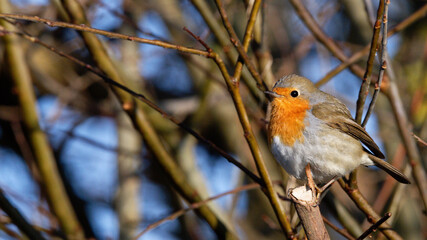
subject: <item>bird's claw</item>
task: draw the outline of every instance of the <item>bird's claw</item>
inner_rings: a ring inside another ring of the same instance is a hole
[[[325,192],[337,179],[339,177],[335,177],[328,182],[326,184],[319,188],[315,183],[313,179],[310,167],[310,164],[308,163],[305,168],[305,170],[307,178],[308,186],[314,195],[315,197],[315,205],[312,207],[317,207],[320,203],[321,198],[321,194]]]

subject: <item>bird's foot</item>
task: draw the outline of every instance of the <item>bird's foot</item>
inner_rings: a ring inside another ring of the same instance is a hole
[[[307,177],[308,186],[310,190],[311,190],[313,194],[316,194],[318,188],[314,182],[312,175],[311,169],[310,168],[310,164],[308,163],[305,168],[305,172]]]
[[[321,187],[320,188],[316,185],[315,184],[316,190],[316,206],[320,204],[321,199],[323,199],[324,195],[322,195],[322,194],[327,192],[332,185],[339,177],[335,177]]]
[[[315,196],[316,202],[314,206],[312,207],[315,207],[319,205],[322,198],[321,196],[325,191],[329,189],[329,188],[338,178],[339,177],[335,177],[328,182],[326,184],[319,188],[315,183],[313,179],[312,174],[310,167],[310,164],[308,163],[305,168],[305,170],[307,178],[308,186],[309,188]]]

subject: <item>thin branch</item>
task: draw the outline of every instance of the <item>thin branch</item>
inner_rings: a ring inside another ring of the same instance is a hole
[[[145,144],[155,158],[172,186],[187,202],[192,203],[201,201],[201,197],[197,190],[188,183],[187,176],[166,148],[160,137],[153,127],[140,103],[138,102],[126,91],[112,87],[113,92],[120,103],[122,108],[131,120],[135,128],[142,136]],[[101,42],[96,35],[86,32],[80,32],[89,52],[99,68],[110,78],[125,87],[127,78],[123,77],[115,65]],[[216,234],[218,238],[224,238],[237,239],[232,227],[218,217],[218,213],[210,207],[203,206],[196,210],[197,214],[205,220]],[[77,0],[64,0],[60,2],[69,15],[71,21],[75,23],[89,25],[84,12],[83,8]]]
[[[147,98],[142,94],[135,92],[127,87],[113,80],[107,76],[98,68],[85,63],[80,60],[57,49],[41,41],[37,38],[23,32],[11,31],[8,32],[4,31],[0,31],[5,34],[9,33],[16,34],[25,38],[30,41],[40,45],[57,54],[60,56],[64,57],[80,66],[81,66],[102,78],[105,82],[122,90],[148,105],[150,107],[158,112],[165,118],[169,120],[184,130],[192,135],[197,139],[210,148],[215,151],[222,156],[228,161],[233,164],[248,175],[253,181],[263,186],[263,183],[258,176],[248,169],[242,164],[237,160],[229,154],[223,150],[211,141],[202,136],[195,131],[173,117],[159,107],[154,103]]]
[[[12,221],[25,235],[31,239],[40,240],[44,240],[45,238],[41,235],[42,234],[38,231],[29,223],[27,221],[22,215],[10,202],[5,196],[2,189],[0,189],[0,208],[9,216]]]
[[[412,176],[414,179],[422,200],[424,208],[424,212],[427,212],[427,179],[425,170],[423,166],[420,153],[417,146],[416,140],[413,138],[412,133],[413,132],[412,127],[409,123],[408,116],[405,111],[402,100],[399,94],[398,88],[395,77],[391,68],[389,68],[389,76],[390,80],[388,89],[386,89],[386,95],[388,99],[391,104],[394,116],[397,122],[398,129],[407,153],[408,155],[408,161],[412,168]]]
[[[179,210],[168,216],[148,225],[145,229],[134,237],[135,240],[137,239],[149,231],[168,221],[171,221],[176,219],[188,212],[192,210],[194,210],[212,201],[220,198],[227,195],[232,194],[233,194],[253,189],[260,187],[260,185],[255,183],[251,183],[253,184],[248,184],[220,194],[210,197],[202,201],[195,203],[189,205],[189,207]]]
[[[225,65],[220,56],[216,54],[214,59],[218,66],[226,82],[229,91],[234,103],[240,121],[244,132],[244,136],[249,146],[256,165],[259,173],[261,177],[265,184],[266,194],[270,202],[277,217],[281,227],[284,232],[289,239],[295,239],[295,234],[294,236],[293,230],[283,210],[278,197],[274,189],[260,150],[257,141],[255,137],[244,105],[241,97],[238,83],[237,86],[228,73]]]
[[[362,120],[364,107],[367,96],[369,92],[369,87],[370,87],[373,65],[373,63],[376,55],[381,25],[381,18],[383,15],[385,5],[384,2],[386,0],[380,0],[377,12],[377,19],[374,25],[373,33],[369,55],[368,57],[366,69],[362,79],[362,83],[359,92],[359,94],[356,105],[356,110],[355,121],[359,124],[361,124]],[[352,185],[352,188],[358,188],[357,183],[357,168],[350,173],[349,180],[349,184]]]
[[[224,29],[222,25],[219,24],[216,17],[212,12],[209,5],[208,5],[207,1],[203,0],[190,0],[194,6],[199,12],[217,40],[222,48],[223,48],[229,62],[234,62],[238,59],[239,55],[237,51],[233,48],[230,49],[230,39],[227,33]],[[242,76],[244,82],[248,88],[250,92],[252,97],[259,102],[265,100],[261,97],[265,95],[258,89],[256,85],[251,82],[251,77],[249,72],[243,69]]]
[[[331,78],[335,76],[343,70],[355,63],[368,54],[370,49],[370,45],[371,44],[367,45],[361,50],[353,54],[348,60],[343,62],[337,67],[330,71],[321,79],[316,83],[317,88],[318,87],[328,82]],[[406,28],[422,18],[427,14],[427,4],[426,4],[394,27],[388,32],[387,36],[390,37]]]
[[[362,80],[362,84],[360,88],[359,95],[357,101],[356,114],[355,118],[356,122],[360,124],[362,121],[364,107],[367,95],[368,95],[370,85],[373,66],[377,50],[378,42],[381,26],[381,18],[383,14],[385,6],[385,0],[379,0],[379,6],[377,12],[377,16],[375,24],[374,23],[373,33],[370,50],[367,62],[366,70]]]
[[[419,137],[414,133],[412,133],[412,135],[417,141],[418,142],[424,146],[426,147],[427,146],[427,142],[422,139]]]
[[[201,37],[196,35],[187,28],[185,27],[182,29],[187,32],[189,34],[201,44],[205,48],[207,52],[211,53],[212,51],[212,50],[201,38]]]
[[[265,82],[261,78],[254,65],[250,60],[246,52],[247,52],[257,15],[262,1],[260,0],[256,0],[252,9],[247,25],[243,42],[243,44],[241,43],[230,22],[228,19],[227,13],[223,7],[223,2],[220,0],[215,0],[215,3],[218,9],[224,25],[229,35],[231,41],[236,48],[239,54],[240,55],[235,67],[235,72],[233,77],[235,81],[239,81],[241,75],[242,67],[243,67],[242,62],[246,65],[249,71],[256,81],[257,83],[257,87],[262,91],[268,90]]]
[[[350,240],[355,240],[355,238],[349,234],[349,233],[346,229],[342,229],[335,225],[330,221],[327,218],[323,217],[323,221],[330,227],[340,234],[344,237]]]
[[[365,127],[374,108],[378,95],[384,75],[385,71],[387,67],[387,63],[385,59],[386,58],[387,46],[387,39],[388,17],[388,8],[390,1],[391,0],[385,0],[385,3],[383,17],[382,36],[381,53],[380,62],[381,66],[380,67],[378,79],[376,83],[375,82],[375,87],[372,99],[364,119],[361,125],[363,127]]]
[[[255,161],[256,166],[263,182],[266,190],[265,192],[271,204],[282,229],[289,239],[294,239],[295,237],[293,230],[281,205],[278,197],[274,189],[260,150],[252,129],[247,113],[240,94],[238,81],[237,83],[231,78],[225,65],[222,59],[216,52],[212,51],[213,58],[219,69],[225,81],[234,104],[242,127],[244,132],[244,136],[248,144]],[[199,38],[195,39],[199,41],[203,41]]]
[[[316,39],[318,41],[322,44],[337,58],[342,62],[348,61],[347,57],[341,48],[329,37],[325,34],[317,22],[311,14],[300,0],[289,0],[295,9],[298,15]],[[350,65],[350,70],[359,77],[363,76],[363,69],[356,65]]]
[[[369,219],[373,222],[378,222],[381,218],[372,208],[357,188],[352,188],[351,184],[346,183],[342,178],[338,180],[338,181],[341,186],[348,195],[356,205],[366,216]],[[402,239],[402,237],[396,232],[391,228],[391,226],[386,223],[384,223],[382,227],[379,227],[379,230],[386,236],[391,239]]]
[[[390,64],[388,70],[388,76],[390,80],[387,85],[388,87],[383,90],[389,101],[392,107],[392,111],[397,122],[397,125],[408,156],[409,164],[412,168],[412,176],[414,179],[424,206],[424,213],[427,213],[427,178],[425,170],[423,166],[421,156],[415,140],[412,136],[413,130],[405,110],[402,100],[400,96],[397,84],[397,79],[391,64]],[[385,55],[385,60],[390,63],[392,61],[386,50]]]
[[[392,214],[390,213],[386,213],[382,218],[377,221],[368,229],[360,236],[356,239],[358,240],[362,240],[369,236],[372,232],[376,231],[384,222],[390,218]]]
[[[30,142],[37,164],[47,195],[49,205],[56,216],[61,227],[67,237],[72,238],[83,238],[83,233],[73,208],[68,197],[58,170],[52,149],[46,136],[40,127],[38,114],[36,110],[36,98],[34,89],[32,83],[31,74],[26,62],[23,48],[17,43],[21,40],[14,35],[4,35],[2,38],[7,57],[3,61],[9,62],[11,78],[13,79],[13,84],[17,93],[20,108],[22,112],[23,124],[26,128]],[[1,28],[7,31],[15,31],[16,27],[2,19],[0,20]],[[0,1],[0,12],[11,12],[11,7],[8,1]]]
[[[126,40],[141,43],[149,44],[169,49],[174,49],[183,52],[202,56],[209,57],[209,53],[205,51],[173,44],[158,40],[153,40],[136,37],[118,33],[111,32],[90,27],[83,24],[75,24],[64,22],[51,20],[43,18],[36,16],[31,16],[19,14],[12,14],[0,13],[0,18],[6,18],[18,20],[23,20],[35,22],[43,23],[51,27],[57,27],[74,29],[78,31],[87,32],[105,36],[109,38]]]

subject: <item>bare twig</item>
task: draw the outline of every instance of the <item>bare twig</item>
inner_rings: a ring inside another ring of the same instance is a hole
[[[381,18],[383,14],[385,6],[385,0],[379,0],[379,6],[377,12],[377,17],[374,26],[373,34],[371,44],[370,50],[367,62],[366,70],[364,74],[362,84],[360,88],[359,95],[357,101],[356,114],[355,118],[356,122],[360,124],[362,121],[364,107],[366,98],[368,94],[370,85],[373,66],[377,50],[378,42],[381,26]]]
[[[413,130],[407,115],[401,98],[399,92],[397,84],[397,78],[395,74],[391,64],[390,64],[388,68],[388,75],[390,80],[387,85],[388,87],[383,89],[383,91],[387,97],[392,107],[392,111],[397,122],[398,129],[400,134],[408,156],[409,163],[412,168],[412,176],[414,179],[424,206],[424,213],[427,213],[427,178],[426,173],[421,161],[422,161],[420,153],[415,140],[412,136]],[[391,61],[390,57],[386,50],[385,55],[385,60],[390,63]]]
[[[345,229],[341,229],[337,226],[332,223],[332,222],[327,219],[328,218],[323,217],[323,221],[329,226],[344,237],[350,240],[355,240],[355,238],[349,234],[349,232]]]
[[[330,38],[325,34],[317,22],[304,5],[300,0],[290,0],[291,4],[292,4],[296,11],[296,12],[316,39],[322,44],[337,58],[342,62],[348,61],[347,57],[340,47]],[[363,69],[358,66],[354,65],[350,65],[350,70],[358,76],[360,77],[363,76]]]
[[[426,147],[427,146],[427,142],[422,139],[419,137],[414,133],[412,133],[413,136],[417,141],[418,142],[424,146]]]
[[[232,98],[240,121],[244,132],[244,136],[249,146],[257,168],[262,180],[265,184],[266,194],[270,202],[277,217],[281,227],[284,232],[289,239],[294,239],[295,237],[293,230],[283,210],[278,197],[274,189],[269,175],[256,139],[252,130],[246,110],[241,97],[238,84],[232,80],[223,61],[217,53],[213,52],[214,60],[221,72],[224,79],[226,83],[230,94]]]
[[[27,222],[25,218],[22,215],[9,201],[5,196],[2,189],[0,189],[0,208],[9,216],[12,221],[25,235],[31,239],[41,240],[45,239],[31,224]]]
[[[236,159],[209,140],[199,134],[194,130],[190,128],[167,113],[147,98],[142,94],[138,93],[119,83],[113,80],[107,76],[98,68],[91,65],[85,63],[76,58],[61,51],[41,41],[37,38],[23,32],[11,31],[8,32],[2,31],[4,34],[11,33],[16,34],[42,46],[55,53],[70,60],[71,61],[83,67],[102,78],[105,82],[122,90],[126,92],[139,100],[143,102],[161,114],[165,118],[169,120],[189,133],[215,151],[244,172],[255,182],[263,186],[263,183],[258,176],[244,166]]]
[[[247,113],[240,94],[238,82],[233,81],[221,57],[215,52],[211,50],[211,54],[221,73],[225,81],[234,104],[241,124],[244,131],[244,136],[249,146],[257,168],[265,187],[267,196],[273,208],[282,229],[288,238],[293,239],[295,238],[292,228],[283,210],[278,197],[275,191],[263,159],[257,142],[252,130]],[[203,41],[199,38],[195,39],[199,41]]]
[[[160,137],[153,127],[140,103],[136,101],[128,92],[117,88],[112,88],[113,92],[120,103],[123,110],[131,120],[135,128],[144,139],[144,143],[155,158],[163,171],[165,176],[177,192],[188,202],[192,203],[201,201],[201,197],[197,190],[187,182],[187,176],[165,147]],[[80,32],[89,52],[99,68],[110,78],[116,82],[124,86],[127,80],[118,70],[101,42],[96,35],[86,32]],[[232,228],[229,224],[218,217],[218,213],[209,206],[203,206],[195,211],[200,217],[204,218],[209,225],[216,234],[218,238],[225,238],[236,239],[237,237]],[[80,24],[89,25],[82,7],[78,1],[74,0],[65,0],[60,2],[68,14],[72,22]]]
[[[391,104],[393,111],[394,116],[397,122],[398,129],[407,152],[409,159],[409,163],[412,168],[412,176],[419,191],[424,207],[424,211],[427,211],[427,179],[425,171],[421,162],[421,157],[417,145],[416,140],[413,138],[412,133],[413,131],[406,114],[404,109],[402,100],[401,100],[395,78],[392,74],[389,74],[390,78],[389,87],[386,94]]]
[[[229,62],[234,62],[238,59],[239,55],[237,51],[233,48],[230,49],[230,39],[227,33],[224,29],[222,25],[220,25],[215,16],[210,9],[208,3],[204,0],[190,0],[195,7],[199,12],[212,32],[215,37],[223,48]],[[258,89],[256,85],[251,82],[251,73],[243,69],[242,76],[244,84],[245,83],[254,99],[260,102],[263,98],[264,94]]]
[[[367,54],[368,54],[370,49],[370,45],[367,45],[361,50],[353,54],[348,60],[343,62],[337,67],[330,71],[321,79],[316,83],[317,88],[318,87],[324,84],[343,70],[350,66],[358,61]],[[388,32],[387,36],[390,37],[399,32],[403,30],[425,16],[427,13],[427,4],[426,4],[394,27]]]
[[[254,25],[256,20],[256,16],[260,7],[262,0],[256,0],[252,9],[248,22],[243,41],[243,45],[240,41],[232,26],[228,19],[225,9],[223,8],[223,4],[221,0],[215,0],[215,2],[219,11],[224,25],[230,37],[230,40],[236,48],[240,56],[236,64],[235,69],[234,75],[233,77],[235,81],[239,81],[243,65],[242,62],[246,65],[249,71],[256,81],[257,82],[257,86],[262,92],[268,89],[266,85],[250,60],[246,52],[247,52],[251,37]]]
[[[376,83],[375,82],[375,87],[371,102],[368,109],[364,119],[361,125],[363,127],[365,127],[367,123],[375,105],[384,75],[387,65],[386,59],[387,45],[387,38],[388,16],[388,6],[390,2],[390,0],[385,0],[385,3],[383,17],[382,36],[381,53],[380,62],[381,66],[380,67],[378,79]]]
[[[58,219],[62,229],[68,238],[83,238],[83,233],[75,213],[69,199],[58,171],[53,151],[45,134],[42,130],[39,124],[39,117],[36,108],[36,98],[34,89],[32,85],[31,74],[24,55],[24,50],[18,44],[20,39],[13,35],[2,35],[7,58],[3,59],[10,64],[10,72],[17,95],[23,119],[23,125],[26,127],[30,142],[44,186],[46,191],[49,204]],[[15,31],[16,27],[1,18],[0,24],[5,31]],[[0,12],[11,12],[11,7],[8,1],[0,1]]]
[[[205,51],[173,44],[158,40],[153,40],[136,37],[118,33],[111,32],[93,28],[84,24],[75,24],[64,22],[51,20],[43,18],[36,16],[32,16],[17,14],[12,14],[0,13],[0,18],[6,18],[19,20],[23,20],[43,23],[51,27],[58,27],[74,29],[79,31],[88,32],[96,34],[105,36],[109,38],[113,38],[149,44],[161,47],[170,49],[174,49],[182,52],[204,56],[209,58],[209,53]]]
[[[171,221],[178,218],[179,217],[192,210],[199,208],[204,205],[210,202],[211,201],[215,200],[227,195],[249,190],[254,189],[260,187],[260,185],[255,183],[254,183],[239,187],[229,191],[216,195],[202,201],[196,203],[190,204],[190,206],[186,208],[177,211],[172,214],[153,223],[148,225],[145,229],[136,236],[134,238],[135,240],[137,239],[149,231],[168,221]]]
[[[382,218],[377,221],[368,229],[360,236],[356,239],[358,240],[362,240],[369,236],[372,232],[376,231],[387,219],[391,217],[392,214],[390,213],[386,213]]]
[[[368,203],[367,201],[360,192],[358,188],[352,188],[352,186],[344,181],[343,179],[339,179],[338,181],[341,186],[346,192],[359,209],[366,215],[368,219],[370,219],[374,222],[375,222],[379,221],[381,217],[376,213]],[[378,229],[386,236],[391,239],[401,239],[403,238],[391,228],[391,226],[386,223],[385,223]]]

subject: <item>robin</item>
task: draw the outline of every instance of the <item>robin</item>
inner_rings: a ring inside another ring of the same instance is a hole
[[[288,173],[298,179],[306,179],[305,167],[309,164],[314,182],[320,184],[346,175],[360,165],[370,166],[375,165],[389,174],[398,181],[406,184],[410,183],[409,179],[392,165],[383,160],[384,156],[377,145],[364,129],[353,119],[347,107],[336,98],[316,88],[312,82],[306,78],[296,75],[288,75],[276,82],[272,90],[264,92],[272,97],[270,119],[268,130],[269,140],[271,151],[275,158]]]

